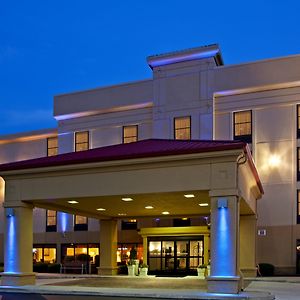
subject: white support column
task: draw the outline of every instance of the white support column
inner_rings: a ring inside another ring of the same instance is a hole
[[[147,236],[143,236],[143,263],[148,264],[149,264],[148,259],[148,241]]]
[[[33,273],[33,262],[32,258],[33,238],[33,206],[21,202],[16,205],[12,206],[5,205],[5,220],[4,243],[4,273],[2,273],[1,282],[2,285],[22,285],[35,284],[35,273]]]
[[[239,198],[235,195],[225,195],[227,194],[218,195],[214,192],[210,192],[211,200],[211,276],[207,278],[208,288],[208,292],[221,293],[239,293],[241,286],[241,278],[239,275]]]
[[[100,266],[98,270],[98,274],[103,275],[117,275],[117,220],[101,220],[100,223]]]

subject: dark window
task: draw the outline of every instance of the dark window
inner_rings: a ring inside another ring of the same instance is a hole
[[[175,218],[177,219],[173,219],[173,227],[182,227],[189,226],[191,225],[191,221],[190,218]]]
[[[76,132],[75,135],[75,152],[84,151],[89,149],[89,133],[88,131],[85,131],[81,132]]]
[[[300,190],[298,190],[297,193],[297,224],[300,224]]]
[[[88,218],[84,216],[76,215],[74,217],[74,231],[87,231],[88,229]]]
[[[133,219],[131,220],[122,220],[122,222],[121,226],[122,230],[137,230],[137,220]]]
[[[187,117],[178,117],[174,118],[174,138],[177,140],[190,140],[191,138],[191,117],[189,116]]]
[[[57,230],[57,212],[53,210],[47,210],[46,213],[46,232],[56,232]]]
[[[138,126],[136,125],[131,125],[129,126],[124,126],[123,129],[123,143],[127,143],[136,142],[138,139]]]
[[[297,105],[297,138],[300,138],[300,105]]]
[[[251,110],[247,111],[243,111],[233,113],[234,124],[233,129],[234,127],[234,140],[238,140],[243,141],[247,143],[252,143],[252,114]]]
[[[51,138],[47,138],[47,156],[54,156],[58,154],[58,138],[56,137],[49,137]]]

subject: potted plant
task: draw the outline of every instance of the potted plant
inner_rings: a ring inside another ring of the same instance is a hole
[[[135,267],[136,269],[135,261],[130,259],[127,263],[128,274],[129,276],[133,276],[137,275],[134,273],[136,272]]]
[[[205,274],[207,270],[207,265],[205,264],[200,264],[202,265],[198,265],[197,270],[198,277],[202,278],[200,279],[205,279]]]
[[[140,276],[147,276],[148,274],[148,265],[144,263],[142,265],[141,263],[140,270]]]

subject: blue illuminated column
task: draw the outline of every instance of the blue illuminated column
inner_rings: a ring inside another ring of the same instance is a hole
[[[240,289],[240,283],[241,279],[239,275],[239,201],[239,197],[234,195],[211,196],[211,276],[207,279],[208,283],[208,292],[227,293],[238,293]],[[210,195],[215,195],[216,193],[211,192]]]
[[[35,284],[35,275],[33,272],[32,256],[33,240],[33,207],[22,202],[21,202],[16,205],[11,206],[5,203],[5,220],[4,243],[4,273],[2,273],[1,284],[4,285],[20,285]]]

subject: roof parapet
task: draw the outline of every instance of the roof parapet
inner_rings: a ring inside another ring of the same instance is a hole
[[[167,65],[181,62],[188,61],[197,60],[205,58],[214,57],[216,65],[223,65],[223,61],[220,50],[218,44],[213,44],[211,45],[204,46],[173,52],[149,56],[147,58],[147,62],[151,69],[155,67]]]

